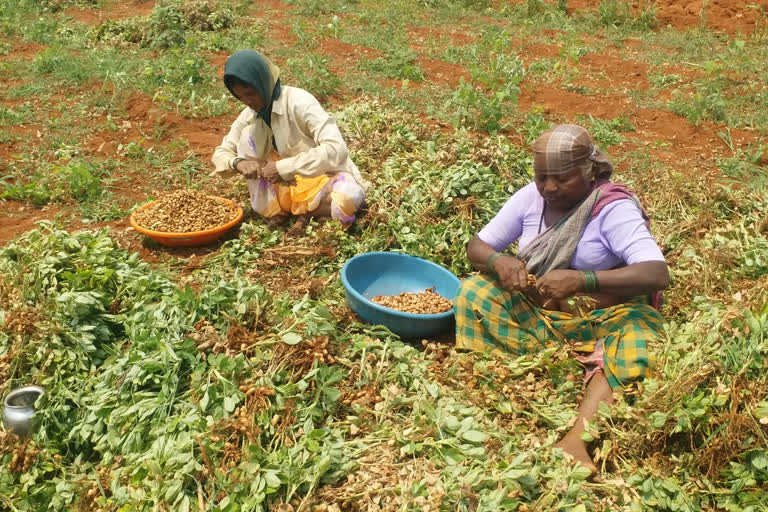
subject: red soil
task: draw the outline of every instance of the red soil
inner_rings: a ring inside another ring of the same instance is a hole
[[[591,114],[596,117],[605,118],[614,118],[630,108],[630,101],[624,96],[611,95],[591,96],[586,96],[556,88],[548,85],[537,84],[533,85],[523,85],[523,90],[519,100],[519,106],[521,110],[527,111],[534,107],[541,107],[543,111],[558,116],[577,115],[586,115]]]
[[[4,245],[21,234],[36,227],[35,223],[42,220],[52,220],[58,213],[64,213],[60,207],[56,206],[47,206],[40,208],[36,208],[17,201],[0,201],[0,246]]]
[[[610,119],[623,116],[628,118],[637,131],[631,134],[631,138],[647,144],[653,157],[663,165],[685,172],[699,172],[704,169],[709,173],[717,172],[711,154],[728,152],[728,147],[717,133],[724,130],[724,125],[705,122],[695,125],[684,118],[668,111],[644,109],[638,109],[625,96],[613,95],[587,96],[559,89],[546,85],[524,86],[519,105],[521,110],[528,111],[535,107],[556,116],[556,120],[561,122],[572,121],[574,116],[579,115],[585,116],[590,114],[599,118]],[[730,133],[736,146],[743,146],[757,140],[755,134],[742,130],[731,128]],[[659,142],[665,142],[661,148],[654,145]]]
[[[518,54],[525,60],[532,60],[529,58],[533,57],[533,60],[538,60],[542,58],[557,58],[560,54],[560,46],[553,44],[533,44],[522,49]]]
[[[137,16],[144,16],[150,13],[155,5],[155,0],[130,0],[128,1],[117,1],[107,5],[101,9],[85,9],[74,7],[65,10],[66,14],[76,20],[86,24],[97,25],[102,23],[107,20],[117,20]]]
[[[209,162],[215,148],[219,145],[233,119],[231,115],[218,118],[197,119],[183,117],[171,112],[163,111],[153,103],[151,97],[134,91],[125,102],[127,114],[125,119],[113,119],[119,127],[117,131],[107,130],[89,137],[85,142],[85,146],[90,153],[95,154],[116,155],[120,144],[126,145],[130,142],[137,142],[147,147],[153,143],[145,141],[144,134],[152,134],[156,128],[163,133],[157,143],[166,143],[178,137],[186,139],[189,143],[189,149],[198,154],[202,160]]]
[[[768,11],[768,2],[762,1],[747,2],[739,0],[713,0],[708,3],[704,18],[707,27],[731,34],[740,33],[752,33],[761,16],[757,9],[747,7],[747,5],[761,5],[764,11]],[[703,0],[657,0],[657,18],[660,23],[670,25],[678,29],[696,27],[700,21],[700,16],[703,6]],[[763,19],[762,23],[764,27],[768,20]]]
[[[421,86],[422,82],[412,81],[413,80],[406,81],[398,79],[382,79],[377,81],[384,86],[390,88],[396,89],[409,88],[409,89],[418,88]]]
[[[453,46],[465,46],[475,42],[475,37],[464,30],[456,27],[427,27],[409,26],[407,29],[411,42],[419,47],[423,47],[427,39],[437,39],[446,38],[451,42]]]
[[[686,119],[668,111],[644,109],[639,109],[629,117],[640,135],[648,135],[648,142],[661,140],[671,143],[670,150],[677,154],[685,154],[691,156],[699,156],[706,155],[713,149],[727,149],[726,145],[718,135],[719,132],[724,130],[724,125],[706,122],[695,125],[691,123]],[[730,128],[731,138],[737,147],[753,142],[756,138],[755,134],[742,130]]]
[[[458,85],[460,77],[464,77],[467,82],[471,77],[469,73],[464,66],[450,63],[444,61],[425,58],[419,58],[418,63],[424,72],[424,76],[425,80],[435,83],[440,83],[445,84],[454,89]]]
[[[14,156],[22,151],[22,148],[28,145],[30,140],[34,140],[34,138],[37,134],[37,130],[30,126],[19,126],[7,127],[3,129],[10,132],[14,135],[19,137],[18,139],[5,143],[0,143],[0,173],[2,173],[5,163],[14,159]]]
[[[268,20],[269,26],[266,36],[267,44],[276,41],[285,45],[292,45],[296,43],[297,37],[291,32],[291,28],[289,23],[285,21],[289,16],[289,12],[294,9],[294,6],[285,4],[279,0],[264,0],[253,4],[249,12],[252,17]]]
[[[216,69],[216,74],[219,79],[223,79],[224,69],[227,60],[232,53],[227,51],[226,52],[222,51],[223,52],[216,52],[209,55],[208,58],[209,63]]]
[[[764,0],[749,1],[737,0],[710,0],[702,17],[702,10],[705,0],[655,0],[656,17],[661,27],[669,25],[677,29],[684,29],[696,27],[704,20],[708,28],[731,34],[740,33],[744,34],[753,33],[757,24],[765,28],[768,22],[765,18],[761,19],[760,10],[748,7],[750,5],[760,5],[764,11],[768,11],[768,1]],[[600,0],[568,0],[569,11],[576,10],[590,10],[595,9],[600,5]],[[635,1],[635,7],[640,3]]]
[[[291,10],[295,9],[295,5],[287,4],[279,0],[262,0],[253,4],[250,9],[250,14],[255,17],[260,18],[266,18],[272,21],[278,21],[287,18]]]
[[[649,85],[646,77],[648,70],[648,65],[638,61],[624,60],[610,55],[589,53],[579,59],[579,68],[594,72],[603,72],[614,85],[619,84],[635,89],[646,90]]]
[[[18,40],[15,40],[8,55],[0,56],[0,61],[5,61],[17,59],[21,59],[30,60],[34,58],[37,53],[45,49],[46,47],[37,43]]]
[[[378,58],[380,54],[377,49],[359,45],[344,43],[332,38],[320,38],[319,45],[316,51],[329,57],[329,70],[341,76],[354,71],[356,63],[361,59],[370,60]]]
[[[295,34],[293,34],[289,26],[279,23],[272,23],[267,33],[267,39],[271,42],[277,42],[282,45],[291,46],[295,45],[298,39]]]

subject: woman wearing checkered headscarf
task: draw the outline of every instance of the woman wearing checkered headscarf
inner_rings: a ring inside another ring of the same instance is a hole
[[[612,403],[612,390],[632,391],[650,372],[655,361],[648,351],[648,342],[658,338],[663,322],[653,298],[669,284],[669,274],[664,258],[649,230],[649,220],[635,195],[625,187],[608,181],[614,168],[583,127],[575,125],[560,125],[541,134],[532,146],[534,161],[534,182],[515,192],[492,221],[471,241],[467,249],[468,260],[482,273],[464,280],[455,299],[457,348],[476,350],[499,350],[521,355],[557,345],[569,350],[586,368],[586,393],[574,426],[558,446],[588,468],[597,471],[582,439],[584,420],[592,419],[600,402]],[[518,256],[501,253],[516,242]]]

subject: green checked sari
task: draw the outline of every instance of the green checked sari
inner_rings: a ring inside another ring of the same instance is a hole
[[[542,309],[535,306],[521,294],[507,292],[494,278],[484,275],[477,275],[464,280],[454,301],[454,311],[456,319],[456,348],[480,351],[496,349],[518,355],[533,353],[550,346],[559,345],[588,357],[602,347],[602,368],[611,387],[616,388],[624,387],[643,380],[654,366],[654,360],[647,348],[647,341],[657,338],[663,324],[662,316],[641,297],[626,303],[592,311],[585,318],[565,312]],[[603,343],[596,348],[598,340]]]
[[[461,349],[476,350],[496,350],[521,355],[535,352],[547,347],[558,345],[569,351],[588,368],[587,379],[597,371],[602,370],[612,388],[628,388],[647,377],[656,364],[647,347],[649,341],[657,339],[663,327],[663,319],[646,297],[638,297],[621,304],[603,309],[594,310],[582,316],[537,307],[524,295],[504,290],[495,276],[481,274],[465,279],[461,285],[454,300],[454,312],[456,320],[456,346]],[[600,196],[600,191],[596,190],[569,215],[533,240],[520,255],[530,272],[539,277],[556,268],[568,268],[580,237]]]

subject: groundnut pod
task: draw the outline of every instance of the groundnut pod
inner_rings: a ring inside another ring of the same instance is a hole
[[[373,302],[389,308],[409,313],[420,314],[434,314],[446,312],[452,310],[452,302],[436,293],[434,287],[427,289],[423,292],[416,293],[406,292],[391,296],[377,296],[372,299]]]
[[[138,225],[151,230],[164,232],[181,233],[200,231],[211,229],[224,225],[234,219],[237,213],[230,205],[218,199],[196,190],[178,190],[162,196],[158,200],[146,207],[136,211],[134,217]]]

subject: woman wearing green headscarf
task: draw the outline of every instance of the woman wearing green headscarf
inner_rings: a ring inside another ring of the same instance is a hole
[[[280,222],[292,214],[298,216],[294,229],[301,229],[311,215],[336,219],[346,228],[356,220],[356,213],[362,205],[367,184],[348,155],[347,147],[335,122],[324,110],[314,96],[302,89],[280,85],[280,69],[260,53],[253,50],[240,50],[231,55],[225,65],[224,82],[228,89],[245,107],[214,154],[215,174],[224,177],[241,174],[249,187],[254,212]]]

